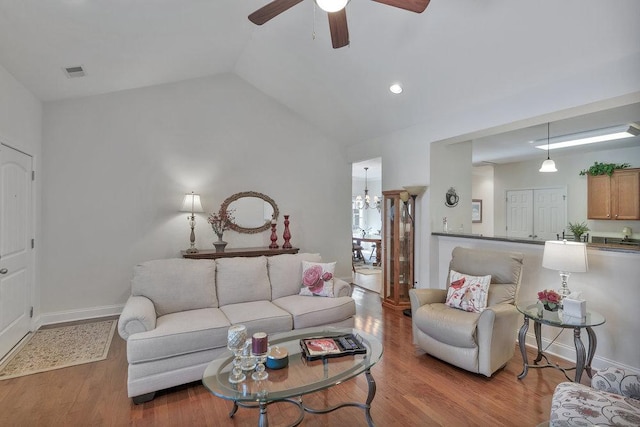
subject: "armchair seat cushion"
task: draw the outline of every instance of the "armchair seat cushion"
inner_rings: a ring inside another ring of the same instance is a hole
[[[469,348],[473,348],[477,346],[476,334],[477,324],[481,313],[474,313],[461,310],[453,309],[442,303],[435,303],[421,306],[413,315],[413,322],[418,329],[432,338],[442,343],[456,347]]]
[[[592,425],[605,426],[630,426],[637,427],[640,423],[640,400],[635,399],[617,394],[599,390],[577,383],[564,382],[557,385],[552,400],[550,426]]]

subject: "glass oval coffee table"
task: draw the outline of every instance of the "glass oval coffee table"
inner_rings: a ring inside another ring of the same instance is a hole
[[[584,318],[576,318],[563,315],[562,311],[554,312],[546,312],[540,303],[532,301],[533,302],[516,303],[517,310],[524,315],[524,323],[520,329],[518,337],[523,363],[523,371],[518,375],[518,379],[523,379],[527,374],[529,368],[545,368],[549,367],[561,370],[569,381],[580,382],[583,371],[586,370],[589,377],[591,377],[591,364],[594,357],[597,345],[596,335],[592,328],[603,324],[606,320],[604,316],[594,311],[587,311]],[[556,364],[550,363],[542,348],[542,341],[541,330],[542,324],[558,328],[574,330],[574,344],[576,352],[576,367],[563,368]],[[525,346],[526,336],[529,326],[529,320],[534,320],[534,330],[537,348],[537,355],[533,365],[529,365]],[[589,339],[589,347],[587,352],[581,339],[581,329],[585,329]],[[566,373],[571,370],[575,370],[575,376],[572,380]],[[544,357],[546,364],[538,364]]]
[[[231,353],[210,363],[204,373],[202,383],[214,396],[233,401],[233,408],[228,416],[233,417],[239,407],[260,409],[258,425],[262,427],[268,426],[267,406],[275,402],[288,402],[297,406],[301,413],[291,426],[297,426],[302,422],[305,413],[320,414],[331,412],[337,409],[348,406],[362,408],[365,412],[366,419],[369,426],[373,426],[370,410],[376,391],[376,385],[370,370],[381,358],[383,351],[382,344],[376,337],[355,329],[343,328],[320,327],[292,331],[269,336],[269,345],[287,349],[289,356],[289,362],[287,367],[277,370],[268,370],[269,375],[267,379],[262,381],[254,381],[249,374],[246,380],[236,384],[229,382],[232,367],[233,357]],[[321,409],[310,408],[303,403],[302,396],[311,393],[330,388],[340,383],[360,375],[365,374],[368,384],[368,395],[365,403],[347,402]],[[309,361],[305,358],[300,346],[300,339],[338,336],[351,333],[358,338],[367,349],[367,354],[352,355]]]

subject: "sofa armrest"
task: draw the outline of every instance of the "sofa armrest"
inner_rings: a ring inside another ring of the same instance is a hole
[[[335,297],[350,296],[351,296],[352,292],[352,286],[347,282],[341,279],[335,278],[334,279],[334,293]]]
[[[622,396],[629,397],[636,399],[640,399],[640,379],[639,375],[626,372],[623,369],[615,367],[609,367],[598,371],[594,375],[591,381],[591,386],[595,389],[617,394]]]
[[[127,340],[130,335],[155,329],[156,325],[156,312],[153,302],[149,299],[143,296],[130,296],[119,318],[118,325],[118,330],[119,334],[123,339]]]

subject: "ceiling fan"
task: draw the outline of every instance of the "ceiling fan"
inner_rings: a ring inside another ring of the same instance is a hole
[[[335,49],[349,45],[349,37],[345,7],[349,0],[314,0],[321,9],[327,11],[333,47]],[[261,25],[289,9],[303,0],[274,0],[249,15],[248,19],[256,25]],[[418,13],[423,12],[428,5],[430,0],[371,0],[376,2]]]

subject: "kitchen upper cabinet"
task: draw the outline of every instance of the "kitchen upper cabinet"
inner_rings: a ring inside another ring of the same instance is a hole
[[[640,169],[626,169],[622,170],[616,170],[610,178],[608,175],[602,175],[594,176],[588,175],[588,204],[587,215],[588,219],[621,220],[636,220],[640,219]]]

